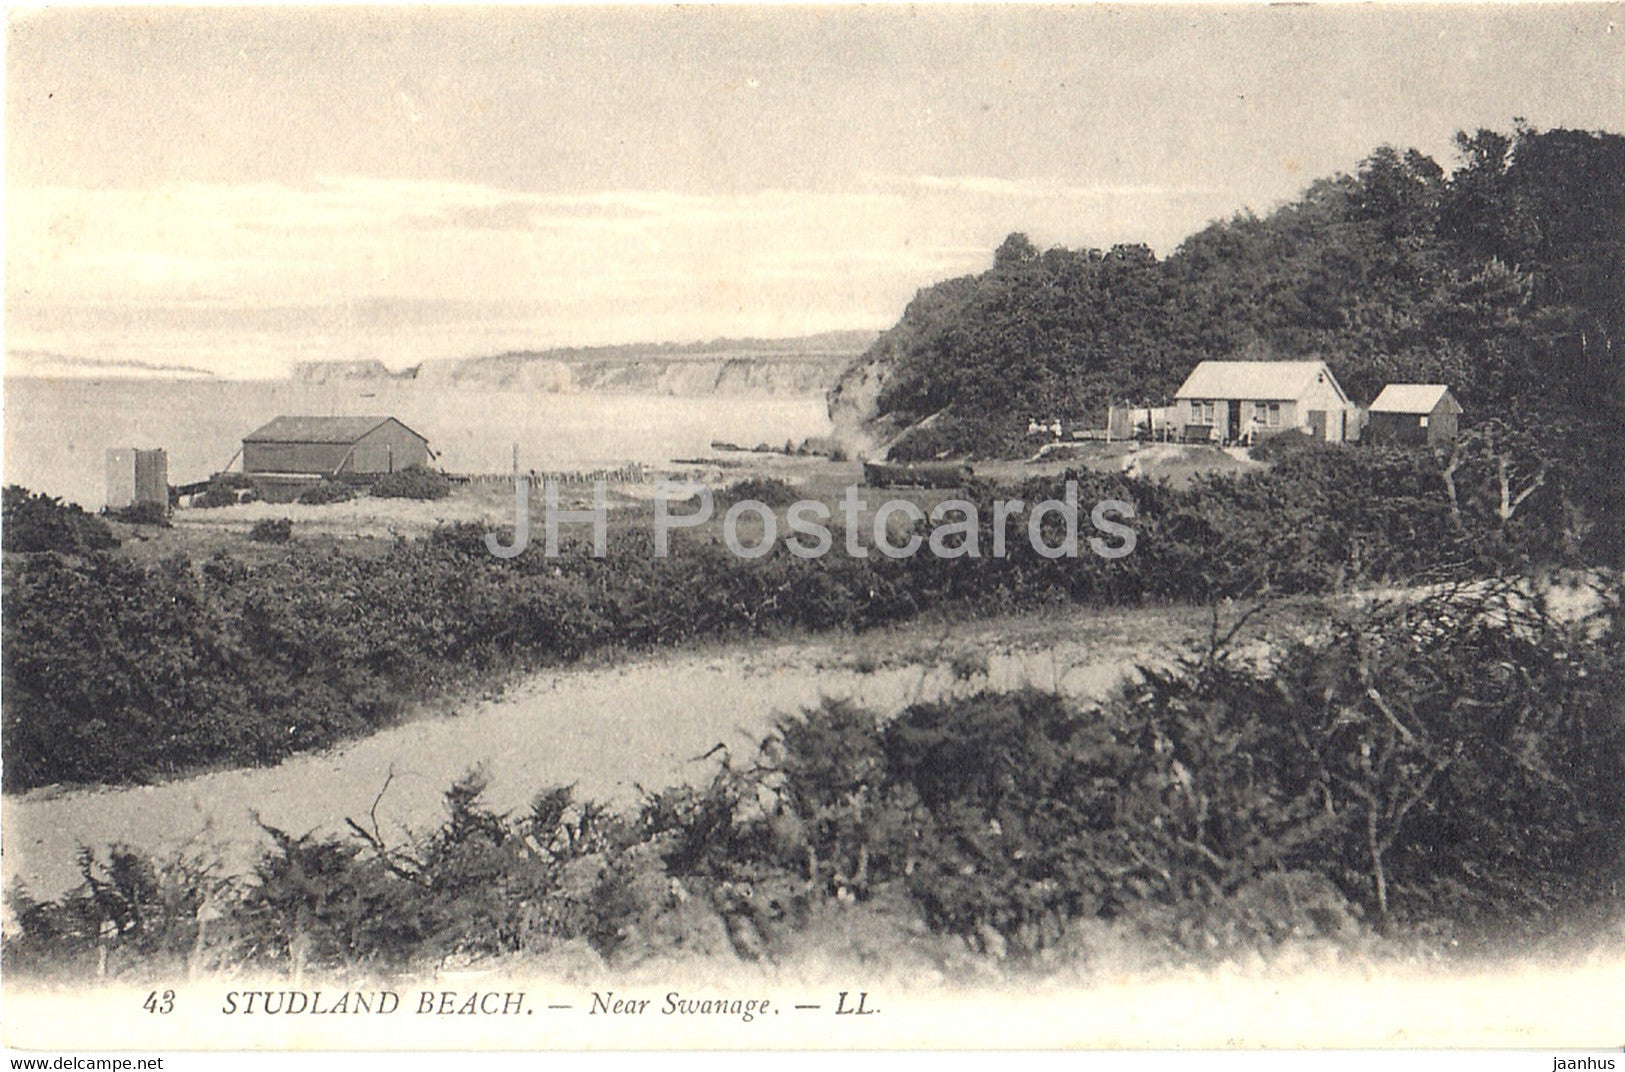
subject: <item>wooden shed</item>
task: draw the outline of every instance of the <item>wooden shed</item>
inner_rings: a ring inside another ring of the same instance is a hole
[[[1173,423],[1182,438],[1225,443],[1251,442],[1256,438],[1296,429],[1328,442],[1342,443],[1359,437],[1358,412],[1323,361],[1202,361],[1176,392]]]
[[[1462,408],[1445,385],[1429,384],[1388,384],[1369,407],[1367,433],[1371,442],[1404,445],[1425,445],[1446,450],[1455,442]]]
[[[155,506],[167,511],[169,504],[167,453],[162,449],[113,448],[106,451],[106,508],[111,511],[125,510],[137,506]]]
[[[391,416],[280,416],[244,437],[242,447],[243,471],[249,475],[264,474],[330,478],[374,476],[428,463],[430,455],[427,439]]]

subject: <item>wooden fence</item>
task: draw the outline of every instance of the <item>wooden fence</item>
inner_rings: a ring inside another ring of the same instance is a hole
[[[510,473],[447,474],[453,482],[481,485],[512,485],[518,477],[525,477],[534,488],[549,482],[564,485],[590,485],[601,481],[607,484],[638,484],[648,482],[652,477],[651,468],[640,463],[630,463],[619,467],[573,471],[548,471],[532,470],[518,474]]]

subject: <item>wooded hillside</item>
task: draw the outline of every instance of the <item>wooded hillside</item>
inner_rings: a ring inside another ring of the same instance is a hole
[[[879,384],[871,417],[895,431],[938,413],[919,445],[928,453],[1013,453],[1030,416],[1093,417],[1111,403],[1161,403],[1198,361],[1211,358],[1322,358],[1356,401],[1367,403],[1387,381],[1448,382],[1473,417],[1538,412],[1545,418],[1618,420],[1625,411],[1625,367],[1619,349],[1625,322],[1625,136],[1573,130],[1536,131],[1520,124],[1511,136],[1488,130],[1457,134],[1458,160],[1452,173],[1421,152],[1380,147],[1352,174],[1317,180],[1297,200],[1261,217],[1246,212],[1195,233],[1163,261],[1145,246],[1040,251],[1024,234],[1010,234],[982,275],[949,280],[923,290],[852,372]],[[834,396],[835,409],[854,406],[851,375]]]

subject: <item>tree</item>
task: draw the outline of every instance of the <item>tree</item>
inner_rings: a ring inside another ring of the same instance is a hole
[[[1457,528],[1465,527],[1464,508],[1476,507],[1494,521],[1495,530],[1503,539],[1511,522],[1528,500],[1546,484],[1553,460],[1539,437],[1511,422],[1493,418],[1459,436],[1442,473]]]
[[[1009,235],[997,249],[994,258],[994,270],[1011,268],[1036,261],[1039,257],[1039,251],[1025,233],[1016,232]]]

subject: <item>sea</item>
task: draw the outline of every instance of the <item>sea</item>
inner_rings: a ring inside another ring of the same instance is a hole
[[[280,414],[394,416],[429,439],[436,466],[455,473],[508,472],[517,446],[520,468],[547,471],[589,470],[636,462],[654,465],[706,453],[711,442],[720,440],[743,445],[796,443],[831,431],[824,398],[817,396],[662,396],[606,393],[554,393],[402,383],[313,384],[290,380],[224,380],[6,377],[3,383],[3,454],[0,459],[5,484],[19,484],[95,510],[105,505],[105,454],[111,447],[162,448],[167,451],[171,485],[201,480],[232,463],[243,436]]]

